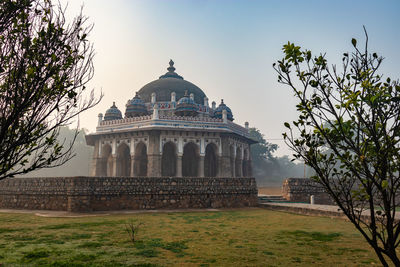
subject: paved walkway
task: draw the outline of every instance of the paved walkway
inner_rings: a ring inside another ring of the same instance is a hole
[[[283,211],[296,213],[304,215],[324,216],[335,217],[340,217],[346,219],[347,218],[338,206],[332,205],[319,205],[315,204],[297,203],[279,203],[269,202],[267,203],[260,203],[259,206],[265,208],[278,211]],[[396,219],[400,219],[400,212],[396,212]],[[364,210],[363,214],[369,217],[369,212]]]
[[[260,203],[259,206],[265,208],[278,211],[283,211],[296,213],[306,215],[322,216],[341,217],[345,217],[345,216],[338,206],[328,205],[314,205],[302,203],[279,203],[269,202],[267,203]]]
[[[258,209],[255,207],[251,208],[218,209],[187,209],[165,210],[128,210],[106,211],[102,211],[83,213],[78,213],[63,211],[37,210],[24,210],[4,209],[0,209],[0,213],[12,213],[33,214],[37,216],[48,217],[88,217],[97,216],[120,215],[126,214],[149,213],[171,213],[194,212],[207,212],[220,211],[239,210]],[[302,203],[280,203],[268,202],[266,203],[259,203],[258,207],[278,211],[295,213],[304,215],[336,217],[347,219],[347,218],[339,208],[338,206],[330,205],[320,205],[314,204],[314,205]],[[396,213],[396,218],[400,220],[400,212]],[[368,216],[367,211],[364,215]]]
[[[205,209],[181,209],[167,210],[163,209],[159,210],[126,210],[104,211],[98,211],[82,213],[71,212],[63,211],[41,210],[28,210],[6,209],[0,209],[0,213],[8,213],[29,214],[33,214],[37,216],[46,217],[66,217],[70,218],[79,217],[89,217],[100,216],[119,215],[129,214],[148,213],[173,213],[196,212],[207,212],[224,211],[239,210],[258,209],[258,207],[250,207],[246,208],[233,208],[215,209],[211,208]]]

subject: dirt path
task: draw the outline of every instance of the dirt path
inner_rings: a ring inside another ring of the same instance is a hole
[[[282,188],[280,187],[259,187],[258,190],[258,194],[267,195],[282,195]]]

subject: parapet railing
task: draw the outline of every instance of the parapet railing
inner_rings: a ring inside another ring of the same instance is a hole
[[[100,125],[96,129],[96,133],[111,132],[122,130],[143,128],[156,127],[192,128],[197,129],[211,129],[224,130],[236,133],[249,138],[249,134],[247,129],[237,124],[230,121],[224,123],[222,119],[216,118],[202,117],[176,116],[160,115],[158,119],[153,119],[153,115],[147,115],[145,116],[134,117],[115,120],[109,120],[100,122]]]

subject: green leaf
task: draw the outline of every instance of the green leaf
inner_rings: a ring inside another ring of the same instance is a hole
[[[285,122],[284,125],[286,127],[289,129],[291,129],[290,124],[287,122]]]
[[[357,43],[357,40],[354,38],[353,37],[351,41],[353,46],[356,47]]]

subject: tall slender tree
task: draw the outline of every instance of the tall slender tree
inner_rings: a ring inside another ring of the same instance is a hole
[[[396,250],[399,246],[400,222],[396,217],[396,208],[400,203],[399,193],[400,179],[400,86],[398,81],[386,78],[378,72],[384,58],[374,53],[369,53],[367,32],[365,31],[366,40],[363,48],[358,48],[356,39],[351,39],[354,49],[353,53],[343,53],[341,70],[334,65],[329,67],[325,55],[312,56],[311,51],[304,50],[290,42],[283,46],[284,58],[273,65],[278,74],[278,81],[290,87],[299,101],[297,107],[299,118],[291,124],[285,123],[288,130],[284,135],[286,142],[293,149],[295,158],[302,159],[315,170],[316,174],[313,178],[322,185],[374,250],[385,267],[390,261],[396,266],[400,266],[400,261]]]

